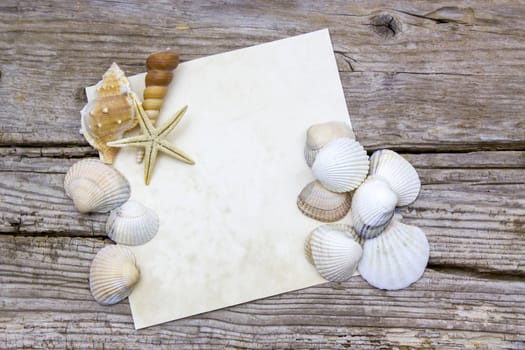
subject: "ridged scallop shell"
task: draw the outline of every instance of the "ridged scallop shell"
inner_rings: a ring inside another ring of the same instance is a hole
[[[305,159],[309,167],[311,167],[320,149],[329,142],[335,139],[344,137],[356,140],[355,136],[349,124],[338,121],[331,121],[325,123],[315,124],[309,127],[306,133],[306,142],[304,152]]]
[[[325,187],[329,190],[335,192],[348,192],[358,187],[363,181],[368,173],[369,162],[367,154],[362,145],[358,142],[349,138],[338,138],[325,145],[319,152],[313,164],[312,169],[314,175],[321,183]]]
[[[96,86],[96,97],[87,103],[81,111],[81,132],[88,142],[88,143],[99,151],[100,159],[104,162],[109,164],[113,163],[115,156],[120,148],[111,147],[107,146],[107,142],[114,141],[122,138],[124,133],[137,125],[138,121],[136,117],[131,95],[134,93],[131,90],[129,82],[122,71],[114,62],[103,76],[103,79]]]
[[[72,199],[77,210],[82,213],[95,212],[107,212],[121,205],[129,199],[130,195],[130,185],[124,176],[117,170],[111,166],[103,163],[102,161],[94,159],[84,159],[74,164],[68,171],[64,180],[64,186],[66,194]]]
[[[297,205],[301,212],[307,216],[323,222],[333,222],[342,219],[349,211],[351,204],[351,195],[348,193],[335,193],[330,191],[325,188],[317,181],[313,181],[304,188],[299,195],[297,201]]]
[[[407,160],[397,153],[393,151],[385,149],[386,150],[379,150],[373,153],[370,159],[370,175],[381,177],[385,179],[398,197],[398,206],[404,206],[414,202],[418,195],[421,187],[421,183],[418,175],[415,169]]]
[[[359,239],[353,230],[351,226],[342,224],[324,224],[315,229],[308,237],[305,243],[306,256],[314,265],[322,277],[330,281],[345,281],[354,275],[362,254],[362,248]]]
[[[394,214],[398,198],[386,181],[381,178],[369,177],[355,192],[352,199],[351,210],[352,223],[357,233],[363,238],[367,239],[372,238],[380,234],[389,223]]]
[[[140,278],[140,273],[136,265],[135,257],[131,250],[125,246],[111,245],[103,248],[98,252],[91,264],[89,276],[90,291],[97,302],[103,305],[111,305],[119,302],[131,294],[133,288]]]
[[[112,211],[109,216],[106,223],[106,232],[110,239],[118,243],[132,246],[144,244],[153,238],[157,234],[159,226],[159,217],[154,210],[146,207],[137,201],[129,200],[120,207]]]
[[[423,274],[428,262],[429,256],[429,243],[423,231],[416,226],[406,225],[394,219],[383,233],[378,237],[365,241],[363,249],[363,255],[358,268],[361,275],[368,283],[377,288],[391,290],[395,290],[404,288],[417,281]]]

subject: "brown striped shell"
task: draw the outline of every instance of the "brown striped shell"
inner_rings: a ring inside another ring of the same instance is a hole
[[[299,195],[297,201],[297,205],[301,212],[307,216],[323,222],[333,222],[342,219],[349,211],[351,204],[351,193],[335,193],[330,191],[325,188],[317,181],[313,181],[304,188]]]
[[[145,88],[143,94],[144,97],[142,106],[154,126],[164,102],[164,98],[167,93],[169,85],[173,78],[173,70],[176,69],[179,63],[179,56],[173,51],[168,50],[151,54],[146,60],[147,72],[145,79]],[[140,148],[137,152],[136,161],[141,163],[144,157],[144,150]]]
[[[169,85],[173,78],[173,70],[179,65],[179,57],[174,51],[165,51],[152,54],[146,59],[147,71],[145,79],[145,84],[143,108],[153,122],[154,122],[158,116],[163,103],[163,100],[167,92]]]

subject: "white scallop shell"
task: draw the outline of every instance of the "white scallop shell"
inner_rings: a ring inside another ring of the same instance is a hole
[[[397,153],[393,151],[385,149],[386,150],[379,150],[373,153],[370,159],[370,175],[379,176],[386,180],[397,195],[399,197],[398,206],[404,206],[414,202],[418,195],[421,187],[421,183],[418,175],[415,169],[407,160]]]
[[[315,229],[309,236],[305,243],[306,256],[314,265],[321,276],[330,281],[345,281],[354,275],[362,254],[362,248],[358,238],[351,226],[342,224],[324,224]]]
[[[129,199],[130,195],[130,185],[124,176],[117,170],[99,160],[91,159],[84,159],[74,164],[68,171],[65,177],[64,186],[66,194],[72,199],[77,210],[82,213],[95,212],[107,212],[121,205]]]
[[[130,245],[134,246],[143,244],[149,241],[157,234],[159,226],[159,217],[154,210],[146,207],[137,201],[129,200],[120,207],[111,212],[106,223],[106,232],[110,239],[120,244]]]
[[[331,121],[325,123],[315,124],[309,127],[306,134],[306,142],[304,152],[305,159],[309,167],[311,167],[318,153],[322,147],[332,140],[343,137],[354,139],[356,138],[349,124],[341,121]]]
[[[297,202],[298,207],[303,214],[314,219],[324,222],[333,222],[343,218],[348,213],[351,203],[351,195],[348,193],[335,193],[330,191],[325,188],[317,181],[313,181],[306,186],[301,192],[298,197]]]
[[[405,288],[419,279],[423,274],[429,259],[429,243],[423,231],[415,226],[403,224],[397,220],[393,220],[383,233],[378,237],[365,241],[363,249],[363,255],[358,268],[361,275],[368,283],[377,288],[391,290],[395,290]]]
[[[131,292],[134,286],[138,281],[140,277],[140,273],[136,265],[135,257],[131,250],[125,246],[111,245],[103,248],[98,252],[91,264],[89,277],[90,289],[93,296],[98,303],[104,305],[111,305],[119,302],[128,296]]]
[[[398,198],[384,179],[373,177],[369,177],[355,192],[352,199],[351,211],[352,223],[357,233],[363,238],[367,239],[372,238],[380,234],[390,221],[394,214]]]
[[[335,192],[347,192],[352,190],[359,186],[365,178],[368,172],[369,163],[367,154],[362,145],[358,142],[349,138],[338,138],[325,145],[319,152],[313,164],[312,169],[314,176],[329,190]]]

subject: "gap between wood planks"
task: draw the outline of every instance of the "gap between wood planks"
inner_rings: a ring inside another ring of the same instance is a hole
[[[93,148],[82,143],[76,144],[51,143],[48,144],[44,143],[7,146],[0,146],[0,157],[7,156],[17,156],[23,158],[31,158],[42,157],[64,159],[71,159],[98,156],[98,152]],[[438,149],[432,148],[422,148],[414,149],[410,147],[401,147],[397,146],[391,147],[365,147],[369,155],[377,150],[387,148],[394,151],[412,155],[425,154],[465,154],[474,152],[485,151],[518,152],[525,150],[525,138],[523,143],[508,143],[511,147],[506,146],[506,144],[501,142],[485,143],[476,147],[467,147],[459,149],[457,145],[450,145],[450,148],[444,147]]]

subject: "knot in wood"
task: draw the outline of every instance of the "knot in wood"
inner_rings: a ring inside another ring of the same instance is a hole
[[[401,32],[401,23],[398,19],[393,16],[389,14],[381,14],[371,18],[371,25],[375,33],[381,37],[386,39],[390,39],[394,37]]]

